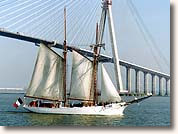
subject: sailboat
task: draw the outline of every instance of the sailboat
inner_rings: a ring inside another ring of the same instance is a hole
[[[92,46],[93,48],[93,58],[89,58],[73,47],[72,50],[72,67],[70,85],[70,89],[67,94],[66,68],[67,58],[67,53],[66,28],[66,9],[64,9],[64,39],[63,56],[60,55],[53,50],[52,49],[50,44],[40,44],[40,46],[36,62],[30,84],[24,97],[25,102],[23,106],[28,111],[37,113],[60,114],[71,114],[94,115],[123,115],[124,109],[130,104],[138,102],[145,98],[135,100],[128,102],[123,101],[120,96],[117,90],[123,91],[123,88],[118,55],[116,43],[116,39],[113,25],[111,8],[112,2],[111,0],[104,0],[103,7],[103,11],[99,28],[97,23],[96,30],[96,44]],[[109,28],[111,32],[110,32],[114,63],[117,89],[116,89],[111,80],[103,64],[99,60],[100,54],[100,50],[102,46],[102,41],[106,16],[108,13]],[[98,81],[98,65],[101,65],[101,83],[100,96],[97,85]]]
[[[73,49],[72,54],[72,69],[70,87],[70,91],[69,95],[67,99],[68,101],[64,103],[65,94],[63,88],[63,67],[64,61],[63,57],[59,55],[54,51],[46,45],[40,44],[40,46],[35,66],[31,81],[29,86],[25,95],[25,99],[28,98],[33,98],[34,100],[28,103],[25,103],[23,107],[27,110],[31,112],[39,113],[68,114],[73,114],[96,115],[123,115],[123,111],[127,106],[121,99],[108,74],[103,64],[101,66],[101,95],[100,100],[96,103],[94,95],[93,80],[92,81],[93,73],[93,61],[82,55]],[[77,101],[77,104],[74,103]],[[63,104],[68,103],[65,105]]]

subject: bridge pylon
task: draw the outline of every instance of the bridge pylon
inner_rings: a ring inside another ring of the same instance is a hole
[[[121,74],[119,62],[119,58],[117,46],[115,31],[113,19],[112,10],[112,0],[103,0],[102,3],[103,7],[102,5],[102,11],[100,20],[99,31],[99,44],[103,44],[102,43],[104,32],[106,21],[106,17],[108,20],[109,30],[110,34],[110,38],[112,50],[113,59],[114,63],[115,74],[116,80],[117,90],[118,88],[119,92],[122,92],[123,90],[123,86]]]

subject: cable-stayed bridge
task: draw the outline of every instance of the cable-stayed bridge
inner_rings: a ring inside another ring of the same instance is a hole
[[[0,3],[0,8],[3,9],[0,15],[0,28],[0,35],[3,36],[30,42],[37,44],[42,43],[49,45],[50,44],[59,49],[63,49],[63,43],[59,43],[64,40],[63,31],[64,33],[63,19],[61,22],[59,18],[63,18],[63,11],[65,5],[69,11],[67,13],[67,32],[68,50],[76,49],[85,55],[89,57],[93,57],[93,52],[86,49],[90,44],[94,44],[95,38],[95,31],[93,30],[97,21],[101,22],[100,23],[100,36],[103,36],[100,43],[104,42],[106,44],[106,48],[112,44],[108,38],[112,38],[112,23],[111,18],[106,19],[107,14],[102,10],[105,5],[101,5],[100,1],[95,2],[93,1],[85,1],[81,2],[80,0],[72,1],[74,0],[64,1],[66,0],[61,1],[57,0],[53,1],[47,0],[48,1],[36,0],[38,1],[30,0],[24,1],[20,0],[16,0],[10,3],[9,0],[5,0]],[[141,94],[141,79],[140,74],[143,73],[144,94],[151,93],[155,95],[168,95],[170,82],[170,77],[168,74],[131,63],[123,60],[118,60],[121,66],[125,67],[126,71],[126,82],[125,89],[130,93]],[[159,54],[161,55],[163,62],[165,62],[167,67],[167,60],[161,51],[156,45],[154,39],[145,25],[143,21],[136,8],[132,2],[127,0],[126,3],[134,18],[139,29],[143,35],[145,42],[149,43],[156,48]],[[99,58],[99,62],[107,62],[116,63],[113,57],[106,54],[101,54]],[[135,74],[134,91],[131,90],[132,86],[131,77],[131,75],[134,70]],[[156,55],[154,54],[155,63],[156,63],[160,66]],[[105,33],[111,33],[108,35],[104,33],[104,26],[105,28]],[[148,81],[149,77],[151,77],[151,82]],[[151,84],[151,89],[149,89],[149,84]],[[87,11],[86,7],[91,9]],[[86,11],[85,15],[82,14]],[[158,83],[158,89],[156,88]],[[113,3],[113,5],[118,3]],[[109,25],[108,27],[104,25]],[[158,90],[158,93],[155,91]],[[101,8],[99,7],[104,6]]]

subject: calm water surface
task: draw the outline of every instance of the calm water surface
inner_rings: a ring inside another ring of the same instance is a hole
[[[124,116],[123,117],[115,116],[96,116],[76,115],[62,115],[42,114],[30,113],[26,111],[21,107],[16,110],[12,105],[16,100],[19,97],[23,98],[23,94],[0,94],[0,126],[170,126],[170,97],[152,97],[139,103],[140,104],[133,104],[127,107],[124,112]]]

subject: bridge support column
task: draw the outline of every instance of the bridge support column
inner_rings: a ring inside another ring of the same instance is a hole
[[[169,79],[166,78],[166,91],[165,95],[168,96],[168,90],[169,86],[168,88]]]
[[[146,72],[144,72],[144,94],[147,94],[148,92],[148,73]]]
[[[163,79],[162,78],[164,77],[159,77],[159,95],[162,96],[163,96]]]
[[[140,92],[140,74],[139,70],[135,70],[135,76],[136,74],[135,78],[136,92],[136,94],[139,94]]]
[[[128,94],[131,93],[131,68],[130,67],[126,67],[126,90],[128,90]]]
[[[155,97],[156,93],[156,75],[152,74],[152,95],[154,95]]]

